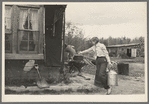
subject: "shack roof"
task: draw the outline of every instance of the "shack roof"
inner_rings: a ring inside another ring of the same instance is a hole
[[[129,44],[125,44],[113,45],[107,46],[107,48],[112,48],[125,47],[136,46],[140,44],[141,43],[133,43]]]

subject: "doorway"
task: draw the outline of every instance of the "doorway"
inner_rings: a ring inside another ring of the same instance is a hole
[[[45,50],[44,48],[45,54],[45,62],[46,66],[55,67],[59,67],[61,66],[63,62],[62,63],[63,59],[62,61],[63,53],[62,55],[63,51],[63,46],[64,42],[63,44],[64,34],[63,29],[64,27],[63,22],[64,24],[63,20],[64,20],[62,15],[62,18],[59,18],[59,15],[57,15],[57,10],[58,12],[58,13],[63,15],[63,12],[65,11],[60,12],[61,8],[66,9],[61,5],[46,5],[45,8]]]
[[[127,49],[127,56],[130,57],[131,57],[131,49]]]

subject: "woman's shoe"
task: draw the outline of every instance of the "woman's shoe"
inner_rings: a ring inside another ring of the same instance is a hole
[[[109,90],[108,88],[107,91],[106,95],[110,95],[112,91],[112,87],[110,86]]]

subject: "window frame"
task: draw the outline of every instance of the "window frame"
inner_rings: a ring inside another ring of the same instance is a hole
[[[40,13],[39,12],[40,8],[38,7],[23,6],[22,6],[18,6],[19,10],[19,24],[20,22],[20,11],[23,9],[27,9],[27,13],[29,14],[28,17],[29,15],[28,19],[29,17],[28,21],[28,23],[30,19],[31,21],[31,10],[37,10],[38,14],[37,13],[38,17],[38,20],[37,18],[38,24],[38,30],[26,29],[20,29],[20,27],[18,24],[18,28],[17,32],[18,36],[17,35],[18,43],[17,47],[18,49],[18,53],[32,54],[36,54],[39,53],[39,43],[40,29],[39,30],[40,26],[39,19],[40,16],[39,15]],[[20,50],[21,39],[20,41],[19,38],[19,31],[32,32],[37,32],[38,33],[37,36],[38,34],[37,38],[38,36],[37,40],[37,44],[36,45],[37,49],[33,51],[29,51],[29,37],[27,41],[26,39],[27,43],[28,47],[27,45],[27,51]]]
[[[9,22],[11,23],[10,26],[11,28],[9,29],[6,28],[4,23],[5,32],[5,46],[6,47],[6,41],[9,41],[10,43],[10,49],[8,50],[6,50],[6,48],[5,49],[6,54],[7,53],[11,53],[12,51],[12,34],[13,36],[12,32],[12,26],[13,18],[12,20],[13,7],[12,5],[5,5],[5,11],[6,13],[6,8],[10,8],[11,9],[10,18],[11,21]],[[6,35],[10,35],[10,37],[11,39],[6,40]],[[5,22],[6,20],[6,14],[5,16]]]

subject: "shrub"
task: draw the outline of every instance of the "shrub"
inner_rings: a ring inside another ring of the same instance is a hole
[[[119,54],[120,57],[124,59],[126,59],[130,57],[126,55],[127,54],[123,52]]]
[[[118,55],[114,52],[110,52],[109,55],[111,57],[116,57]]]

